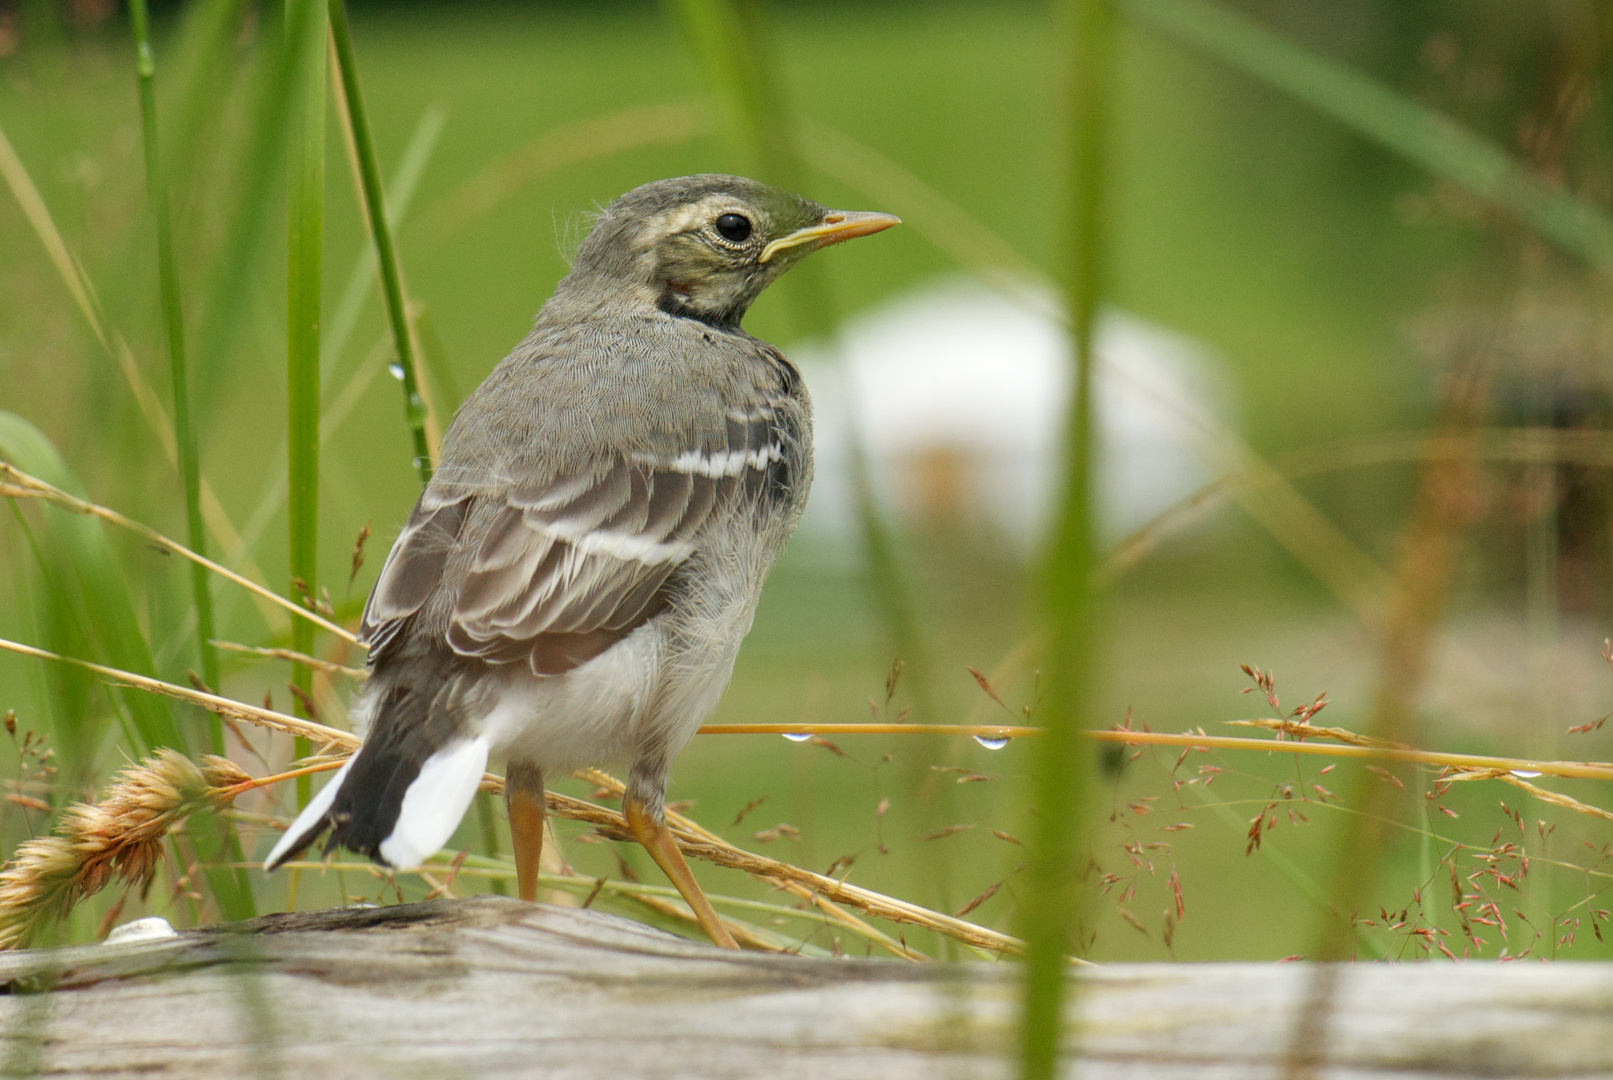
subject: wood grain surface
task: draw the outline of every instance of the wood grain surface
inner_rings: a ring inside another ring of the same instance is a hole
[[[7,1076],[280,1077],[810,1078],[824,1080],[1011,1077],[1016,967],[1009,964],[911,965],[892,960],[825,960],[720,951],[605,914],[484,898],[278,916],[154,941],[0,955],[0,1072]],[[1340,997],[1322,1078],[1613,1077],[1613,964],[1355,964],[1340,971]],[[1278,1077],[1297,1005],[1305,1000],[1311,969],[1299,964],[1160,964],[1084,968],[1076,1017],[1082,1058],[1069,1071],[1083,1080]]]

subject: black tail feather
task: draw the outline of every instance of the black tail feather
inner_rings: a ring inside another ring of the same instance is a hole
[[[332,829],[328,847],[340,845],[380,862],[380,844],[391,834],[399,816],[404,796],[427,759],[462,732],[454,692],[459,667],[481,664],[456,655],[444,648],[423,650],[402,649],[373,674],[365,693],[378,695],[374,703],[372,725],[326,818]]]

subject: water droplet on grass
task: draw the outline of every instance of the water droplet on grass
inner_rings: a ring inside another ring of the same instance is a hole
[[[792,732],[783,734],[784,738],[793,742],[805,742],[812,738],[811,733]]]
[[[1007,746],[1011,740],[1010,737],[994,737],[979,735],[975,735],[974,738],[977,743],[983,747],[990,750],[999,750]]]
[[[1514,769],[1510,771],[1512,775],[1519,778],[1535,778],[1539,777],[1543,774],[1538,771]]]
[[[401,364],[394,362],[389,365],[388,370],[395,379],[402,381],[405,376],[405,372]]]

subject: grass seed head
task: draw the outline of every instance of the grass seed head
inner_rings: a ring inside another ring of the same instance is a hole
[[[24,842],[0,874],[0,949],[16,948],[28,942],[48,920],[65,916],[76,904],[119,879],[141,888],[149,883],[161,858],[161,845],[171,828],[194,811],[219,805],[231,798],[226,790],[251,779],[227,759],[209,757],[199,766],[173,750],[164,749],[123,771],[100,802],[75,804],[64,813],[53,835]]]

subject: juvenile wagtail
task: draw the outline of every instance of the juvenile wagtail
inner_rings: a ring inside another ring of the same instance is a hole
[[[833,211],[800,197],[736,176],[702,175],[648,183],[618,198],[598,218],[531,331],[462,405],[443,439],[440,465],[390,551],[361,618],[370,674],[352,715],[364,743],[298,816],[265,861],[271,871],[331,830],[330,840],[396,869],[414,868],[446,843],[466,812],[490,760],[502,758],[520,897],[535,900],[544,821],[544,778],[587,766],[631,768],[623,809],[630,828],[682,894],[715,944],[736,947],[693,878],[663,818],[669,763],[713,710],[728,681],[767,573],[800,519],[812,476],[811,406],[800,373],[779,350],[743,331],[740,321],[763,289],[812,251],[898,224],[889,214]]]

